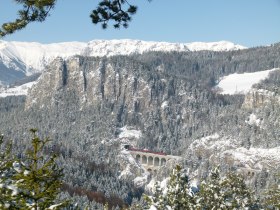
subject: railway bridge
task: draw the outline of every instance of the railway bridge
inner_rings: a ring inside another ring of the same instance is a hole
[[[144,150],[133,148],[128,145],[125,146],[125,147],[139,164],[141,164],[146,169],[149,171],[155,171],[160,167],[166,165],[167,161],[172,160],[178,160],[182,158],[178,156],[167,155],[166,153],[160,152],[156,152],[148,150]]]

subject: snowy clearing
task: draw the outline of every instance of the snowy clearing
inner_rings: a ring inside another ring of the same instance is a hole
[[[0,97],[15,96],[23,95],[27,95],[28,90],[37,82],[35,81],[36,82],[31,82],[24,84],[20,86],[18,86],[11,88],[4,88],[0,89]]]
[[[142,135],[141,131],[132,129],[130,129],[126,126],[122,127],[124,128],[120,128],[121,132],[119,135],[119,138],[140,138]]]
[[[272,70],[268,70],[250,73],[236,74],[238,73],[231,74],[222,78],[217,87],[222,90],[219,94],[227,94],[231,95],[238,94],[244,94],[248,93],[251,89],[253,85],[258,83],[262,80],[266,79],[268,77],[269,73],[273,71],[280,70],[280,69],[270,69]]]

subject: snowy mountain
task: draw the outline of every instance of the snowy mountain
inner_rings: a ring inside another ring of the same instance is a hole
[[[244,174],[246,181],[257,193],[267,189],[276,183],[276,176],[280,171],[280,143],[279,139],[280,115],[280,81],[280,53],[280,43],[273,46],[226,52],[205,51],[181,53],[152,52],[127,56],[96,57],[78,56],[64,60],[60,58],[56,59],[37,77],[29,77],[16,83],[13,90],[4,89],[6,95],[27,89],[22,85],[37,80],[25,97],[0,97],[0,123],[1,131],[7,138],[17,140],[13,147],[16,154],[21,154],[22,150],[30,145],[30,138],[26,131],[31,128],[38,128],[40,134],[50,136],[54,143],[50,148],[57,153],[65,174],[65,183],[73,189],[91,189],[98,192],[104,192],[104,196],[116,195],[121,201],[138,200],[144,190],[144,185],[158,179],[164,181],[175,164],[171,163],[156,171],[146,167],[154,164],[155,160],[151,154],[142,155],[142,162],[123,147],[128,144],[136,148],[182,157],[183,166],[189,169],[190,177],[203,181],[211,168],[221,165],[221,173],[226,173],[230,170]],[[109,41],[90,42],[82,49],[83,53],[90,55],[105,53],[112,56],[115,52],[134,53],[143,42],[133,42],[134,50],[129,51],[133,46],[125,48],[116,41],[115,45],[106,45]],[[219,86],[224,92],[215,91],[216,80],[220,80]],[[156,44],[146,49],[159,49]],[[232,87],[226,86],[235,81]],[[274,69],[274,71],[262,71],[267,69]],[[242,91],[244,95],[234,93]],[[74,199],[81,200],[85,198],[78,197]],[[139,53],[146,51],[143,47]],[[172,49],[165,46],[166,51]],[[97,207],[92,209],[103,209]]]
[[[32,42],[31,43],[25,42],[12,42],[0,41],[0,63],[9,70],[12,70],[24,73],[24,75],[28,76],[34,73],[42,71],[54,58],[58,57],[67,58],[77,54],[81,54],[82,50],[86,45],[86,43],[73,42],[63,43],[47,44],[43,44]],[[3,81],[2,75],[0,81]]]
[[[9,42],[0,40],[0,82],[4,84],[8,84],[22,78],[33,74],[37,72],[41,72],[54,58],[61,57],[65,59],[75,55],[98,56],[128,55],[135,53],[142,53],[150,51],[199,51],[203,50],[220,51],[227,51],[245,49],[243,46],[224,41],[219,42],[205,43],[199,42],[182,44],[178,43],[156,42],[151,42],[136,40],[95,40],[87,43],[79,42],[69,42],[48,44],[44,44],[32,42]]]
[[[246,47],[240,45],[236,45],[233,43],[225,41],[205,43],[203,42],[183,43],[179,43],[157,42],[148,41],[132,40],[126,39],[124,40],[95,40],[88,43],[84,51],[84,55],[97,56],[103,56],[124,55],[128,55],[136,53],[143,54],[141,53],[152,51],[165,51],[163,52],[178,51],[180,52],[185,51],[201,51],[205,50],[214,51],[228,51],[246,49]]]

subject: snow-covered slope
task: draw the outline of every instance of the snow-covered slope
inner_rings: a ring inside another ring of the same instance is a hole
[[[204,159],[209,159],[212,164],[217,165],[222,159],[225,164],[229,164],[237,167],[240,171],[255,170],[270,169],[277,168],[280,163],[280,147],[268,148],[254,148],[252,147],[248,149],[243,147],[238,140],[232,137],[226,136],[221,136],[216,133],[215,134],[196,140],[190,145],[189,150],[193,155],[202,157]]]
[[[28,90],[35,84],[37,83],[35,82],[28,82],[30,83],[23,84],[23,85],[10,88],[1,88],[0,86],[0,97],[15,96],[23,95],[27,95]]]
[[[104,56],[123,55],[127,55],[135,53],[142,53],[150,51],[166,51],[164,52],[173,51],[200,51],[204,50],[217,51],[229,51],[236,50],[245,49],[245,47],[240,45],[236,45],[230,42],[225,41],[205,43],[201,42],[187,43],[178,43],[158,42],[146,41],[123,39],[125,40],[95,40],[88,43],[86,48],[84,52],[86,55],[95,56]]]
[[[209,43],[204,43],[200,42],[183,44],[178,43],[156,42],[151,42],[135,40],[95,40],[87,43],[79,42],[69,42],[48,44],[44,44],[33,42],[9,42],[0,40],[0,69],[6,69],[1,71],[13,71],[14,76],[17,72],[25,73],[18,76],[22,77],[24,75],[28,76],[33,74],[33,73],[42,71],[54,58],[58,57],[67,58],[76,55],[101,56],[126,55],[137,53],[141,53],[149,51],[196,51],[203,50],[224,51],[244,49],[245,47],[228,42],[225,41]],[[15,81],[18,77],[9,78],[10,72],[5,72],[0,74],[0,82],[6,83],[8,82]]]
[[[241,45],[235,44],[231,42],[225,41],[221,41],[217,42],[207,42],[209,43],[201,42],[197,42],[189,43],[185,44],[191,52],[192,51],[201,51],[205,50],[214,51],[231,51],[238,50],[247,49],[247,48]]]
[[[239,74],[236,73],[223,77],[217,86],[221,90],[221,94],[231,94],[229,95],[238,94],[244,94],[248,93],[251,89],[253,85],[258,83],[262,80],[266,79],[268,77],[269,73],[273,71],[280,70],[280,69],[272,69],[270,70],[260,71],[251,73],[247,73]]]
[[[71,42],[48,44],[42,44],[33,42],[27,43],[29,42],[12,42],[0,41],[0,58],[5,66],[10,67],[14,67],[16,70],[25,72],[27,76],[39,71],[40,71],[55,58],[59,56],[59,57],[66,58],[77,54],[81,54],[82,50],[86,47],[86,43],[75,42]],[[24,64],[25,69],[21,69],[16,65],[14,65],[14,60]]]

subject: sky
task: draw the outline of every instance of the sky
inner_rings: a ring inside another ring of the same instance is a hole
[[[47,43],[75,41],[86,42],[97,39],[135,39],[149,41],[160,41],[180,43],[186,43],[198,41],[205,42],[221,41],[222,40],[229,41],[249,47],[269,45],[280,41],[280,0],[153,0],[149,2],[146,0],[130,0],[131,3],[138,5],[138,12],[133,18],[128,29],[114,29],[111,27],[105,30],[101,29],[101,25],[93,25],[89,16],[91,11],[96,7],[98,0],[57,0],[57,5],[45,22],[41,23],[32,23],[22,30],[4,38],[4,40],[11,41],[23,41]],[[16,16],[18,7],[13,0],[0,0],[0,24],[13,20]]]

